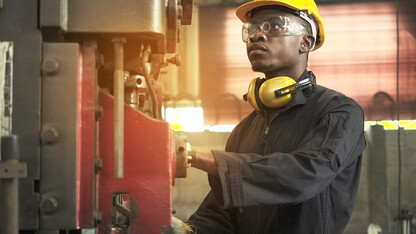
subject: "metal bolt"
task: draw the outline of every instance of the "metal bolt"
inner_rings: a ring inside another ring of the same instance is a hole
[[[42,64],[42,71],[48,75],[52,75],[56,74],[59,70],[59,64],[57,60],[52,58],[48,58],[44,60]]]
[[[179,5],[177,8],[177,15],[179,20],[183,18],[183,9],[182,5]]]
[[[101,214],[100,210],[95,209],[93,214],[94,218],[95,225],[96,224],[97,224],[101,223],[102,219],[102,212]]]
[[[120,214],[117,218],[117,224],[121,225],[125,225],[129,224],[129,218],[126,216],[122,214]]]
[[[104,65],[104,55],[100,53],[97,53],[96,62],[97,66],[99,67]]]
[[[177,152],[179,153],[183,153],[185,150],[186,149],[182,146],[180,146],[179,148],[178,146]]]
[[[55,143],[59,136],[58,130],[56,128],[52,127],[47,127],[42,131],[41,136],[41,138],[42,142],[47,144],[51,144]]]
[[[166,60],[168,63],[175,64],[176,66],[180,66],[181,64],[181,58],[177,53],[175,56]]]
[[[95,108],[95,118],[97,122],[102,116],[103,114],[103,107],[98,105],[96,105]]]
[[[95,159],[95,171],[96,173],[101,170],[102,170],[103,164],[103,160],[97,157]]]
[[[41,211],[45,214],[54,214],[56,211],[58,207],[58,203],[56,199],[52,197],[48,197],[48,198],[42,200],[40,205]]]

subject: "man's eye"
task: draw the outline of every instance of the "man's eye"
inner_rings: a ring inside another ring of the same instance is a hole
[[[283,27],[278,23],[276,22],[272,22],[270,23],[271,29],[278,29]]]
[[[260,28],[257,26],[251,26],[253,27],[249,27],[247,31],[248,31],[249,34],[253,34]]]

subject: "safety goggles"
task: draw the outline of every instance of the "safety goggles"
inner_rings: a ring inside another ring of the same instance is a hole
[[[242,39],[244,43],[248,42],[251,37],[260,29],[266,36],[271,37],[297,35],[307,34],[308,33],[305,27],[304,27],[299,23],[289,17],[283,16],[267,16],[263,17],[255,17],[243,24],[242,31]]]

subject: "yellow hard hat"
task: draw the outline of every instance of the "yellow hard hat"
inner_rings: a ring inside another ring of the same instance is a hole
[[[258,7],[265,6],[282,6],[299,11],[307,13],[308,16],[312,16],[313,19],[317,25],[318,30],[317,34],[316,43],[314,49],[315,50],[322,46],[325,40],[325,31],[323,22],[321,18],[317,7],[314,0],[254,0],[244,4],[237,8],[236,13],[237,16],[243,23],[249,20],[251,16],[250,11]]]

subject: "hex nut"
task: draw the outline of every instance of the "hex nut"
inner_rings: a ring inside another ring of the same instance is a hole
[[[48,144],[52,144],[56,142],[59,136],[58,130],[56,128],[52,127],[47,127],[42,131],[41,136],[41,138],[42,142]]]
[[[42,71],[48,75],[52,75],[56,74],[59,70],[59,63],[56,59],[50,58],[48,58],[44,60],[42,64]]]
[[[95,159],[95,170],[96,174],[97,172],[102,170],[103,166],[103,160],[97,157]]]
[[[102,219],[102,212],[101,214],[100,210],[95,209],[93,213],[94,219],[94,223],[97,224],[101,223]]]
[[[43,213],[46,214],[50,215],[55,213],[58,207],[58,203],[56,199],[52,197],[47,197],[49,198],[46,198],[41,201],[40,208]]]

